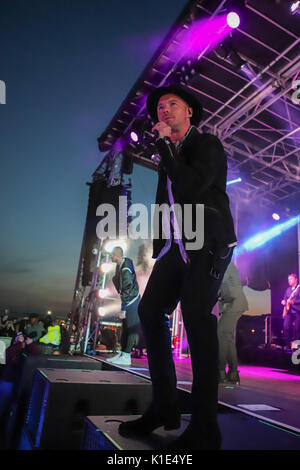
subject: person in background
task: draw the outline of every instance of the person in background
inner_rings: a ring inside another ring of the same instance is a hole
[[[42,347],[45,354],[53,354],[56,350],[56,352],[59,351],[59,347],[61,342],[61,335],[60,326],[59,326],[57,321],[51,318],[47,317],[45,321],[45,328],[48,323],[47,332],[45,335],[41,337],[39,341],[39,345],[44,345],[40,347]]]
[[[293,339],[300,340],[300,286],[298,283],[298,278],[296,274],[293,273],[288,275],[288,281],[289,287],[285,290],[284,298],[281,303],[284,307],[283,315],[284,323],[283,325],[285,341],[285,346],[290,349]],[[295,325],[295,332],[294,329],[294,323]]]
[[[232,261],[225,272],[219,293],[218,305],[220,317],[218,323],[219,358],[219,383],[229,383],[240,384],[240,379],[238,369],[237,354],[235,342],[235,333],[238,320],[244,312],[248,310],[248,303],[242,288],[241,278],[238,269]],[[226,365],[228,365],[228,373],[226,373]]]
[[[11,344],[6,350],[6,362],[4,374],[4,379],[8,381],[14,381],[15,375],[21,354],[24,352],[29,355],[38,355],[42,354],[41,348],[36,344],[35,344],[31,338],[26,337],[22,331],[21,331],[13,335],[11,342]]]
[[[11,341],[11,345],[5,350],[5,363],[3,367],[0,384],[0,419],[5,417],[7,412],[9,414],[10,406],[16,397],[17,388],[15,386],[18,382],[20,376],[22,364],[22,356],[24,352],[28,356],[33,356],[42,354],[41,350],[37,344],[33,342],[31,338],[25,337],[22,331],[14,334]]]
[[[66,322],[62,320],[59,324],[60,327],[61,339],[59,350],[61,354],[65,354],[63,355],[69,354],[70,350],[70,335],[67,328]]]
[[[33,314],[30,314],[30,323],[25,330],[25,334],[33,339],[33,342],[38,342],[45,332],[44,326],[42,322],[40,321],[39,320],[39,315],[35,313],[31,313]]]
[[[131,364],[131,352],[134,346],[138,343],[140,323],[138,313],[138,306],[140,298],[139,289],[132,260],[123,256],[123,249],[120,247],[115,247],[111,254],[111,260],[117,264],[115,274],[113,281],[115,287],[121,297],[122,323],[121,348],[120,353],[116,356],[106,361],[114,364],[130,366]]]
[[[9,320],[8,315],[3,315],[1,319],[0,328],[0,336],[5,337],[12,337],[14,333],[14,331],[11,323]]]

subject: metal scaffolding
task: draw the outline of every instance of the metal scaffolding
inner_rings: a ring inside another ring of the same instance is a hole
[[[300,55],[299,18],[289,14],[287,2],[279,2],[274,9],[271,2],[260,0],[240,1],[240,15],[242,19],[240,26],[230,35],[229,44],[244,65],[250,68],[252,75],[248,77],[240,67],[235,66],[226,58],[220,58],[217,54],[217,49],[206,48],[198,54],[195,65],[197,73],[187,85],[198,93],[204,108],[204,117],[198,128],[204,132],[210,132],[219,136],[227,153],[231,171],[236,174],[243,172],[243,183],[237,186],[234,191],[235,196],[247,201],[254,191],[262,205],[270,205],[280,202],[289,203],[300,192],[300,106],[292,100],[294,80],[300,69]],[[184,53],[176,54],[185,33],[191,26],[195,20],[202,19],[209,21],[230,7],[231,3],[225,0],[190,1],[131,90],[108,126],[99,139],[100,151],[111,151],[118,138],[133,129],[138,119],[146,114],[144,97],[154,88],[172,82],[182,61],[189,58]],[[136,163],[155,169],[156,165],[144,153],[139,146],[132,144],[130,150]],[[252,21],[243,21],[243,16],[246,18]]]
[[[73,323],[75,322],[80,333],[80,349],[83,354],[90,350],[95,350],[102,321],[98,311],[101,307],[104,301],[99,298],[98,294],[100,289],[104,289],[106,284],[107,276],[106,272],[101,273],[100,268],[101,264],[109,261],[109,253],[106,252],[103,239],[99,239],[97,246],[93,250],[94,259],[93,266],[92,279],[89,286],[82,285],[82,279],[86,238],[86,231],[87,219],[86,219],[75,285],[71,311],[71,320],[69,329],[71,331]],[[122,185],[130,203],[131,199],[131,181],[128,185],[124,181],[120,162],[122,162],[122,156],[121,152],[113,152],[105,156],[96,170],[93,174],[93,182],[100,178],[105,182],[108,188],[114,186]],[[131,219],[127,218],[127,225]]]

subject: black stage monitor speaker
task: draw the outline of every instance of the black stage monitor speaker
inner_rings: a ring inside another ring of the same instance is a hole
[[[39,368],[66,369],[76,369],[99,370],[106,368],[110,369],[105,363],[83,356],[78,356],[62,355],[58,356],[54,355],[50,356],[48,355],[28,356],[24,354],[21,359],[17,368],[15,377],[11,403],[8,411],[8,418],[5,427],[5,444],[7,449],[15,449],[18,445],[22,426],[24,422],[32,388],[35,370]]]
[[[144,437],[124,437],[119,434],[118,429],[120,423],[133,420],[138,416],[89,416],[85,418],[81,442],[81,450],[112,450],[117,451],[124,450],[128,451],[137,450],[152,450],[166,447],[177,437],[182,433],[190,422],[190,415],[182,415],[180,428],[170,431],[165,431],[163,426],[158,428],[148,436]]]
[[[190,421],[190,415],[181,415],[181,425],[179,429],[166,432],[162,426],[158,428],[147,437],[125,437],[120,435],[118,431],[119,423],[136,419],[136,416],[90,416],[86,417],[82,434],[81,449],[86,450],[128,451],[159,450],[149,455],[142,452],[137,453],[138,458],[135,462],[138,468],[143,468],[143,462],[158,464],[180,464],[189,463],[187,459],[194,459],[197,453],[186,450],[175,453],[163,452],[185,429]],[[225,412],[219,414],[218,421],[222,436],[221,450],[299,450],[299,434],[292,432],[279,425],[274,427],[267,421],[227,408]],[[106,458],[106,464],[117,465],[126,454],[121,452],[110,452]]]
[[[30,400],[25,422],[25,430],[27,441],[31,443],[31,449],[79,449],[81,433],[85,417],[92,414],[97,415],[126,415],[143,413],[151,402],[152,388],[150,381],[122,371],[65,370],[40,369],[36,371]],[[19,449],[23,449],[25,439],[21,439]]]

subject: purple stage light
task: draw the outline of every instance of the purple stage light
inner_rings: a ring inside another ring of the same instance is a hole
[[[227,24],[232,28],[236,28],[238,27],[240,23],[240,19],[238,14],[235,12],[230,12],[227,16]]]
[[[273,219],[276,220],[280,220],[280,218],[279,214],[275,213],[273,213],[272,216]]]
[[[137,133],[133,131],[130,133],[130,137],[133,142],[138,142],[139,139]]]
[[[293,2],[290,7],[290,8],[292,14],[296,14],[297,13],[297,9],[299,13],[300,7],[300,1],[295,1],[297,2]]]
[[[220,15],[209,20],[195,20],[188,29],[184,32],[179,44],[170,54],[170,59],[176,61],[182,57],[193,60],[198,59],[198,55],[211,50],[219,44],[231,33],[232,29],[227,22],[227,14],[224,15]],[[185,74],[185,70],[181,70],[181,74]]]
[[[159,163],[160,161],[160,156],[156,154],[152,154],[151,156],[151,160],[155,162],[155,163]]]

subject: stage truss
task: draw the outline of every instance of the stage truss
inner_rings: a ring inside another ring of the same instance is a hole
[[[230,189],[235,196],[247,201],[254,198],[261,203],[268,206],[279,203],[289,204],[296,208],[300,190],[300,104],[292,101],[295,91],[293,87],[300,70],[300,40],[299,36],[300,16],[290,14],[288,1],[251,0],[247,1],[240,0],[241,25],[232,34],[229,39],[230,45],[239,58],[249,66],[254,74],[252,80],[228,60],[217,56],[218,48],[208,51],[202,51],[193,65],[197,72],[187,85],[197,92],[204,106],[204,118],[199,127],[202,132],[210,132],[219,136],[227,153],[229,165],[229,177],[242,176],[243,184],[233,185]],[[102,152],[108,152],[106,158],[111,158],[117,141],[135,127],[142,116],[146,117],[145,98],[155,87],[165,85],[178,77],[178,67],[183,63],[185,58],[181,56],[174,60],[174,51],[178,46],[184,32],[198,19],[210,20],[230,8],[231,2],[224,0],[205,0],[201,1],[190,1],[143,72],[130,91],[108,126],[99,138],[99,147]],[[145,153],[139,145],[129,144],[129,150],[137,164],[156,169],[156,165]]]

